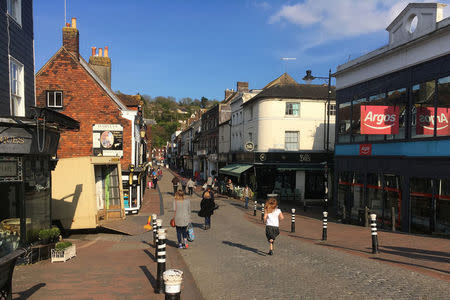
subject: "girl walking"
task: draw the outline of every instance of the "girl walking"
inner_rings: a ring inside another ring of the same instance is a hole
[[[190,222],[190,216],[191,212],[190,207],[190,200],[184,198],[184,192],[179,190],[175,193],[174,206],[175,214],[174,216],[176,228],[178,243],[178,248],[188,248],[187,239],[187,227]]]
[[[267,255],[273,255],[273,244],[276,238],[279,234],[279,221],[285,219],[281,211],[277,206],[277,200],[273,198],[269,198],[266,202],[265,207],[264,221],[266,225],[265,231],[267,239],[270,244],[270,249]]]

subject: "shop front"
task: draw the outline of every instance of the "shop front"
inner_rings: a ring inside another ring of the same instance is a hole
[[[46,125],[37,127],[36,122],[28,119],[20,120],[20,124],[14,120],[5,118],[0,120],[0,192],[2,196],[0,203],[0,258],[35,238],[40,229],[50,228],[52,220],[51,199],[51,172],[55,167],[57,162],[55,158],[59,139],[59,131],[58,126],[63,127],[56,119],[57,115],[51,112],[45,112],[48,121]],[[78,122],[66,117],[61,118],[67,129],[78,129]]]

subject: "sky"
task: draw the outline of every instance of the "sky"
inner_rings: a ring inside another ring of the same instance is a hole
[[[80,54],[88,61],[92,47],[102,48],[108,46],[112,64],[112,90],[130,94],[138,93],[153,96],[173,96],[179,100],[184,97],[223,100],[225,89],[236,89],[236,81],[248,81],[250,90],[261,88],[286,71],[298,82],[303,83],[302,79],[308,69],[312,70],[312,75],[327,77],[329,68],[335,73],[337,66],[378,48],[388,43],[388,34],[385,29],[390,23],[407,5],[409,1],[397,0],[309,0],[299,1],[289,0],[133,0],[66,0],[66,21],[76,17],[80,36]],[[65,22],[65,0],[34,0],[34,28],[36,73],[62,45],[62,28]],[[315,79],[314,84],[325,84],[326,80]],[[448,6],[444,11],[444,18],[450,15]],[[439,3],[450,4],[450,0],[443,0]],[[289,61],[282,58],[296,58]]]

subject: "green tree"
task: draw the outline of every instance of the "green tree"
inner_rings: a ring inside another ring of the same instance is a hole
[[[203,97],[202,97],[200,101],[201,103],[201,107],[204,108],[208,107],[209,100],[207,99],[209,98]]]

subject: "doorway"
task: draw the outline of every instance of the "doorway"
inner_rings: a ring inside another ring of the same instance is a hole
[[[96,202],[100,220],[104,219],[119,218],[121,217],[121,205],[120,192],[118,170],[117,165],[95,165],[94,168],[95,172],[96,188]]]

